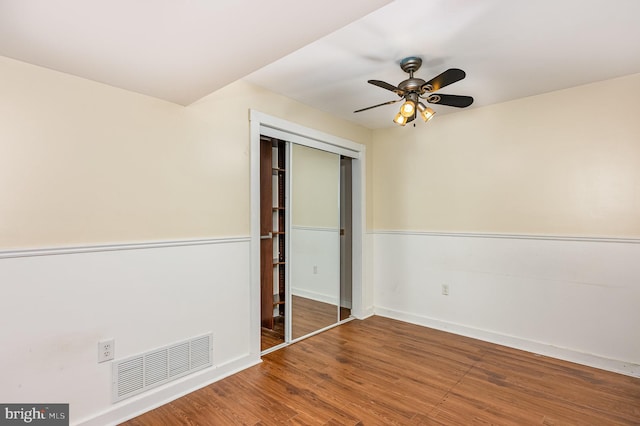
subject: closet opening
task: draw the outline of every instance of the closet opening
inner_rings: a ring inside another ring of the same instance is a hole
[[[286,170],[286,161],[285,142],[277,139],[261,136],[260,141],[260,254],[261,310],[261,352],[285,343],[286,294],[286,204],[285,200]]]
[[[371,292],[363,287],[365,205],[364,201],[365,149],[363,145],[255,111],[250,110],[251,126],[251,284],[250,289],[251,353],[258,355],[265,354],[355,318],[363,318],[371,314]]]
[[[260,259],[261,353],[311,335],[350,319],[352,306],[352,174],[351,158],[329,151],[272,137],[260,135]]]

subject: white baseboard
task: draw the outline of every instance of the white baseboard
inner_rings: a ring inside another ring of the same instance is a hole
[[[111,408],[93,417],[72,423],[79,426],[95,426],[116,425],[177,399],[183,396],[262,362],[258,357],[247,355],[221,365],[210,368],[186,377],[182,380],[174,382],[116,404]]]
[[[484,341],[571,362],[604,370],[640,378],[640,365],[606,358],[569,349],[554,346],[547,344],[479,329],[426,317],[376,306],[374,310],[376,315],[398,320],[435,329]]]
[[[357,312],[353,311],[352,314],[356,319],[363,320],[370,317],[375,315],[375,312],[373,307],[368,307],[368,308],[361,310],[363,311]]]

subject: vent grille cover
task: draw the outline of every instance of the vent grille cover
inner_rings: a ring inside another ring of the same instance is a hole
[[[115,361],[112,366],[113,384],[112,396],[113,402],[116,402],[202,369],[212,366],[212,333],[194,338],[121,360]]]

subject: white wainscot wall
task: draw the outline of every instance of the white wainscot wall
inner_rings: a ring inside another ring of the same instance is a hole
[[[131,245],[65,250],[14,252],[0,252],[0,282],[2,286],[0,377],[0,402],[70,403],[71,424],[100,425],[115,424],[259,361],[259,354],[250,354],[250,337],[249,238],[167,244]],[[114,338],[116,360],[128,357],[209,332],[213,332],[213,366],[115,404],[111,402],[111,362],[97,363],[97,342],[103,339]]]
[[[640,340],[637,333],[640,328],[640,241],[624,240],[457,234],[441,234],[398,232],[379,232],[374,234],[374,302],[376,314],[394,318],[596,367],[640,377]],[[442,287],[449,285],[449,296],[442,295]]]
[[[292,226],[290,241],[291,248],[289,254],[291,294],[335,305],[338,304],[340,289],[340,240],[339,229]]]

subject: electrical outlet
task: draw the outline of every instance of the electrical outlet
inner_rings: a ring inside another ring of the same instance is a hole
[[[109,339],[98,342],[98,364],[106,361],[113,360],[115,355],[115,339]]]
[[[442,295],[448,296],[449,294],[449,285],[447,284],[442,284]]]
[[[314,265],[313,268],[313,274],[318,274],[318,269],[317,265]]]

